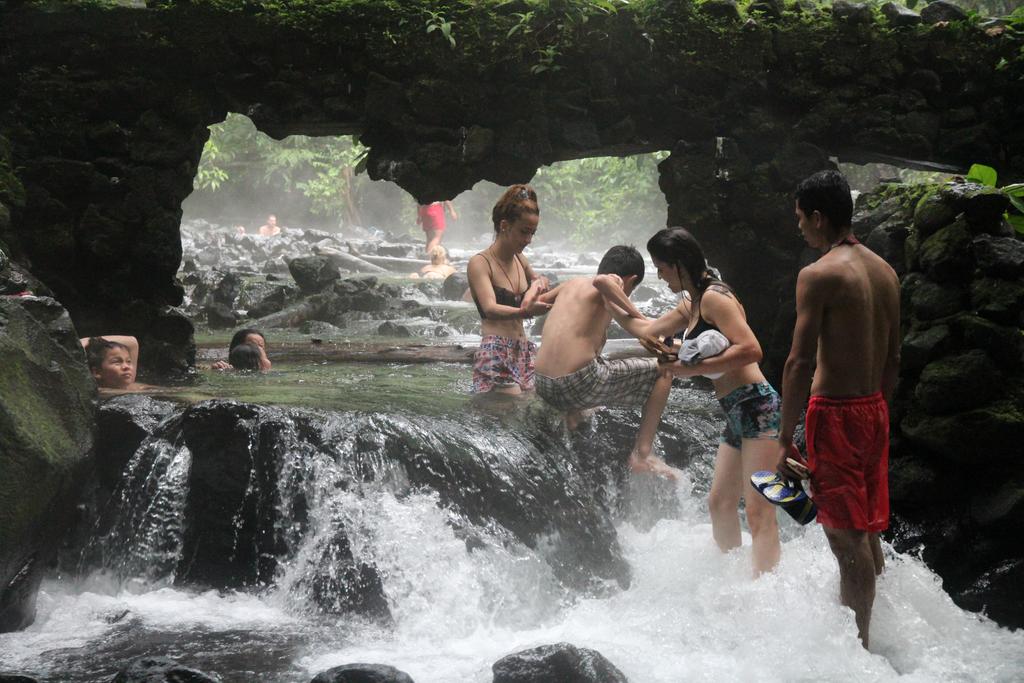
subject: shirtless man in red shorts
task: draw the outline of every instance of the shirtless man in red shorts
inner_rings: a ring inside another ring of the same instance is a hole
[[[900,341],[899,280],[887,262],[859,243],[851,232],[852,199],[846,179],[837,171],[821,171],[802,181],[796,192],[796,215],[801,233],[810,246],[823,252],[822,258],[800,270],[797,282],[797,316],[791,349],[784,371],[778,469],[781,475],[793,479],[810,478],[819,520],[839,565],[841,602],[854,611],[858,632],[865,649],[869,642],[869,628],[877,575],[884,566],[878,534],[888,527],[888,459],[889,429],[888,406],[898,375]],[[807,462],[803,461],[791,441],[807,393],[811,393],[806,416]],[[786,462],[788,457],[805,466],[807,472]]]

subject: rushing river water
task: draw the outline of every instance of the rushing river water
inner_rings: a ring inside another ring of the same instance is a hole
[[[312,515],[344,519],[355,554],[377,567],[392,619],[390,623],[312,613],[297,591],[313,541],[305,542],[263,591],[197,591],[174,586],[142,523],[117,541],[121,558],[136,554],[130,577],[108,569],[47,581],[40,592],[38,620],[28,630],[0,636],[0,669],[26,671],[45,681],[80,682],[107,681],[125,661],[143,654],[162,654],[232,682],[304,682],[323,669],[350,662],[384,662],[408,672],[418,683],[489,682],[491,664],[506,654],[535,645],[564,641],[601,651],[635,683],[772,679],[786,681],[1012,681],[1024,678],[1024,633],[1009,631],[955,606],[942,590],[939,579],[914,557],[888,552],[887,568],[878,586],[870,653],[860,648],[851,612],[839,606],[837,570],[819,526],[802,528],[782,518],[783,554],[778,570],[755,581],[750,578],[749,537],[743,549],[723,556],[713,544],[705,503],[717,420],[706,388],[676,388],[668,411],[691,420],[676,425],[707,446],[692,455],[687,473],[671,495],[671,515],[649,479],[632,476],[617,494],[624,502],[614,528],[633,577],[626,590],[609,583],[603,591],[579,593],[555,575],[542,543],[533,548],[485,527],[476,530],[484,539],[470,550],[459,528],[466,521],[428,488],[399,492],[384,481],[355,491],[336,486],[337,462],[307,457]],[[462,364],[336,364],[308,359],[280,360],[268,377],[213,376],[208,384],[186,390],[190,399],[203,398],[203,392],[277,404],[311,402],[323,407],[327,392],[345,396],[329,409],[405,413],[436,428],[438,437],[481,447],[506,437],[501,426],[480,434],[479,409],[466,397],[469,367]],[[162,475],[169,493],[180,490],[189,457],[172,449]],[[166,534],[175,515],[173,500],[151,534]]]
[[[344,331],[267,331],[275,369],[265,375],[205,372],[201,382],[156,393],[172,407],[147,419],[153,428],[124,466],[106,527],[97,521],[90,537],[60,563],[65,573],[43,582],[35,624],[21,632],[0,635],[0,670],[18,670],[53,683],[103,683],[134,656],[163,655],[232,683],[305,683],[321,670],[352,662],[383,662],[408,672],[417,683],[491,682],[491,665],[505,654],[561,640],[600,651],[635,683],[677,683],[685,681],[1024,681],[1024,633],[1010,631],[954,605],[937,578],[919,559],[887,549],[887,568],[878,585],[869,652],[861,648],[851,612],[838,604],[838,572],[819,526],[800,527],[781,514],[782,560],[776,572],[751,580],[749,536],[743,548],[724,556],[713,543],[705,501],[721,417],[708,387],[684,383],[673,391],[658,446],[686,471],[676,487],[599,463],[624,460],[622,427],[635,428],[637,414],[623,411],[595,419],[595,430],[619,426],[618,442],[591,439],[582,460],[557,433],[535,423],[551,419],[536,400],[472,400],[466,350],[475,346],[478,321],[471,303],[439,301],[433,290],[408,287],[407,295],[429,307],[430,315],[401,321],[435,360],[352,362],[362,351],[372,355],[394,341],[379,336],[380,321],[372,315],[352,318]],[[188,448],[186,405],[211,405],[203,419],[229,416],[238,423],[206,422],[249,441],[239,462],[256,472],[256,460],[274,454],[271,485],[250,474],[233,524],[236,542],[252,529],[240,510],[273,486],[276,543],[270,565],[261,547],[254,562],[270,568],[271,578],[251,567],[231,566],[257,577],[243,590],[204,590],[187,581],[189,490],[198,463],[210,467],[210,457]],[[330,580],[336,563],[327,548],[342,528],[353,558],[375,568],[390,619],[340,616],[316,608],[309,585]],[[528,516],[534,506],[544,515],[564,512],[559,533],[532,534],[542,519],[520,524],[508,510]],[[229,332],[200,336],[200,363],[222,357]],[[453,490],[452,462],[490,484],[468,494]],[[413,450],[437,476],[412,482]],[[597,564],[575,575],[572,562]],[[448,355],[429,347],[443,337]],[[474,511],[473,496],[492,504]],[[652,313],[672,303],[651,302]]]

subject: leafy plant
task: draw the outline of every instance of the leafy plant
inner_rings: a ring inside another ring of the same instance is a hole
[[[1000,189],[1008,196],[1011,203],[1011,209],[1003,215],[1019,234],[1024,234],[1024,182],[1004,186]],[[968,171],[967,180],[991,187],[997,187],[998,174],[994,168],[980,164],[973,164]]]
[[[424,10],[429,16],[426,22],[426,33],[430,33],[436,30],[440,31],[444,38],[446,38],[452,48],[456,48],[456,42],[452,32],[453,21],[448,21],[442,13],[429,10]]]

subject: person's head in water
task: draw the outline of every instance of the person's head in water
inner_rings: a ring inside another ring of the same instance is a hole
[[[717,281],[707,264],[706,258],[700,245],[689,231],[681,227],[668,227],[659,231],[648,240],[647,248],[658,271],[658,277],[666,283],[673,292],[689,291],[698,294],[713,282]]]
[[[609,249],[602,258],[598,267],[598,274],[615,274],[622,278],[624,291],[629,294],[642,282],[645,274],[645,265],[642,256],[634,246],[618,245]]]
[[[822,248],[832,243],[850,228],[853,210],[853,201],[848,182],[840,172],[835,170],[824,170],[816,173],[803,180],[798,186],[795,193],[795,211],[800,232],[811,247]]]
[[[101,337],[91,337],[86,348],[87,363],[91,373],[100,388],[127,389],[135,382],[136,370],[128,347],[120,343],[110,341]]]
[[[540,213],[537,195],[533,188],[525,184],[517,184],[509,187],[494,206],[492,212],[492,218],[497,241],[503,243],[515,253],[521,253],[530,243],[537,230]]]
[[[447,253],[444,247],[439,244],[431,249],[430,256],[431,265],[443,265],[448,264]]]
[[[266,339],[262,332],[256,329],[250,328],[246,328],[236,332],[233,336],[229,345],[229,354],[236,347],[243,344],[251,344],[259,349],[261,357],[261,364],[260,369],[268,371],[271,367],[271,363],[266,354]]]
[[[260,348],[251,343],[243,343],[233,347],[229,353],[229,363],[235,370],[257,371],[261,370],[262,360],[263,355]]]

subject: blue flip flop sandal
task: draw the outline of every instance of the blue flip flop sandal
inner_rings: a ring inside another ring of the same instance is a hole
[[[816,507],[813,501],[807,496],[799,482],[791,482],[780,477],[775,471],[759,471],[752,474],[750,480],[753,487],[770,502],[783,508],[794,520],[803,525],[807,524],[816,518]]]

